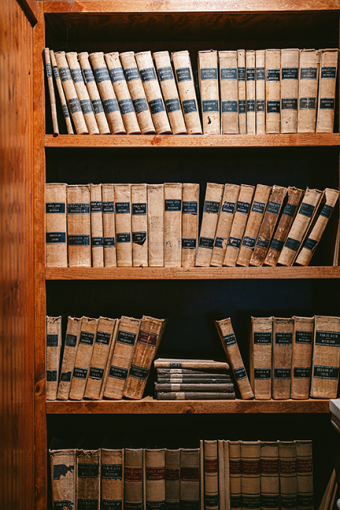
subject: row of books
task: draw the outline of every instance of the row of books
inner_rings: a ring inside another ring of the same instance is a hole
[[[97,510],[103,509],[178,510],[238,510],[242,508],[283,508],[312,510],[314,506],[312,440],[284,441],[252,441],[200,440],[200,448],[159,449],[139,448],[85,450],[79,449],[49,450],[50,455],[53,508],[72,508]]]
[[[208,50],[198,51],[198,68],[200,99],[198,103],[189,51],[174,52],[170,55],[168,51],[152,52],[96,53],[54,52],[45,47],[45,61],[50,97],[54,134],[59,134],[52,69],[62,106],[68,133],[73,134],[71,117],[77,134],[138,134],[142,133],[173,134],[202,134],[202,124],[204,134],[217,134],[312,133],[333,132],[338,54],[338,49],[283,49],[222,51]]]
[[[305,266],[309,264],[339,197],[339,191],[327,187],[324,191],[308,188],[304,190],[289,186],[246,185],[207,183],[200,233],[198,237],[199,215],[199,184],[191,183],[140,184],[107,184],[69,185],[62,183],[47,183],[46,188],[46,267],[116,267],[201,267],[282,265],[290,266],[294,263]]]

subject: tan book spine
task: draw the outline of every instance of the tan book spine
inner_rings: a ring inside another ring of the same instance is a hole
[[[123,508],[124,496],[124,449],[107,449],[101,448],[101,506],[100,508],[109,510],[115,508],[118,510]]]
[[[255,51],[251,50],[247,50],[246,53],[246,112],[247,134],[255,134],[256,130],[256,119],[255,106],[256,98],[255,75]]]
[[[313,467],[312,444],[312,440],[298,440],[296,443],[297,467],[297,506],[299,510],[301,509],[312,510],[314,509],[313,479]]]
[[[51,470],[52,502],[54,508],[65,508],[65,502],[71,509],[76,507],[76,449],[63,449],[61,450],[49,450]]]
[[[316,127],[316,116],[317,108],[318,86],[319,62],[319,50],[309,49],[301,49],[300,54],[299,89],[298,114],[298,133],[315,133]]]
[[[165,508],[165,449],[145,449],[146,489],[146,508],[151,509],[160,510]]]
[[[82,317],[82,322],[79,343],[75,358],[73,374],[72,375],[71,386],[69,396],[70,400],[79,400],[83,399],[88,378],[91,361],[94,345],[94,340],[96,335],[98,323],[98,319],[94,319],[86,317]]]
[[[143,503],[143,449],[138,449],[124,448],[124,508],[127,509],[137,508],[145,510]]]
[[[104,111],[112,133],[115,134],[121,134],[126,133],[116,97],[105,61],[103,52],[96,52],[89,55],[89,57],[96,80],[99,92],[102,100]]]
[[[218,220],[210,266],[221,267],[223,263],[233,220],[240,189],[240,185],[226,184],[224,190],[221,207]]]
[[[67,185],[62,183],[47,183],[45,187],[46,213],[46,267],[67,267],[67,247],[66,238],[67,234],[66,221],[66,193]]]
[[[154,59],[161,88],[167,112],[173,134],[186,134],[187,131],[177,89],[176,83],[171,64],[169,52],[167,51],[153,53],[153,59]]]
[[[255,50],[255,69],[256,77],[255,75],[256,103],[256,134],[265,134],[266,130],[265,124],[266,110],[265,82],[265,50]]]
[[[230,318],[226,318],[215,322],[223,348],[234,374],[242,399],[249,399],[254,398],[254,396],[242,359]]]
[[[165,183],[164,186],[164,267],[181,267],[181,252],[182,230],[182,183]]]
[[[282,213],[271,241],[264,263],[265,265],[276,266],[282,249],[287,237],[301,201],[304,194],[303,190],[293,187],[287,187],[287,202],[283,208]]]
[[[57,397],[57,391],[59,379],[60,354],[61,350],[61,316],[55,317],[46,316],[46,400],[55,400]]]
[[[237,260],[237,264],[243,266],[249,266],[255,245],[256,240],[261,226],[262,221],[272,188],[261,184],[257,184],[254,197],[249,215]]]
[[[69,267],[76,267],[80,266],[87,267],[91,267],[91,252],[90,237],[91,233],[90,216],[90,187],[87,185],[67,185],[67,231],[68,253],[68,261]]]
[[[195,448],[191,449],[181,448],[181,457],[180,480],[180,509],[187,510],[199,507],[200,499],[200,452],[199,448]]]
[[[132,263],[133,267],[148,267],[148,241],[147,192],[147,184],[131,184],[131,191],[132,213],[131,219],[132,235]]]
[[[296,259],[296,263],[300,265],[307,266],[311,259],[320,240],[329,220],[337,201],[339,197],[339,191],[334,189],[326,188],[324,191],[323,199],[320,205],[320,208],[314,221],[309,230],[302,247]]]
[[[294,316],[293,346],[292,363],[292,371],[291,394],[291,399],[309,399],[311,373],[312,354],[314,323],[314,317],[302,317]]]
[[[65,51],[55,53],[55,56],[58,68],[59,74],[65,94],[67,101],[67,105],[72,117],[75,128],[77,134],[87,134],[88,130],[74,84],[72,78],[69,66],[66,59]]]
[[[275,510],[279,510],[280,506],[280,490],[279,467],[279,445],[277,441],[273,442],[262,442],[260,454],[261,458],[261,509],[266,510],[272,509]]]
[[[50,52],[49,48],[44,48],[45,67],[48,84],[51,110],[52,123],[53,129],[53,135],[55,136],[59,134],[59,130],[58,123],[56,105],[56,101],[53,82],[52,69],[51,65]]]
[[[241,479],[242,501],[242,508],[245,509],[261,509],[261,488],[260,465],[260,441],[241,441],[240,447],[241,451]]]
[[[238,259],[239,252],[245,229],[253,198],[255,187],[253,186],[241,184],[239,196],[236,204],[236,208],[231,228],[227,246],[223,263],[223,265],[228,266],[235,267]]]
[[[208,182],[207,184],[204,204],[203,215],[196,258],[196,266],[205,267],[209,267],[211,260],[214,242],[221,204],[224,189],[224,185]]]
[[[204,486],[205,510],[214,509],[219,510],[218,477],[218,449],[216,440],[204,440]]]
[[[111,363],[115,346],[119,331],[120,324],[121,320],[116,318],[116,322],[113,334],[113,337],[111,342],[108,356],[107,361],[104,372],[103,378],[103,382],[101,387],[99,399],[102,400],[104,395],[104,390],[105,390],[108,377],[110,369],[111,369]]]
[[[245,76],[246,78],[245,68],[246,64],[245,59],[245,50],[237,50],[238,64],[238,107],[239,129],[239,134],[247,134],[246,117],[246,83]]]
[[[282,49],[281,52],[281,133],[297,133],[298,105],[297,107],[298,99],[298,87],[299,83],[298,78],[300,49]]]
[[[241,478],[241,447],[239,441],[229,441],[229,459],[230,481],[230,504],[231,510],[240,510],[242,506]]]
[[[95,78],[93,74],[89,59],[89,56],[87,52],[83,52],[78,54],[78,58],[80,65],[83,77],[92,106],[95,117],[99,130],[100,134],[110,134],[110,130],[108,122],[105,115],[103,106],[102,102],[96,82]]]
[[[117,267],[116,251],[115,228],[114,198],[114,184],[102,184],[102,196],[103,218],[103,237],[104,263],[105,267]]]
[[[272,354],[272,317],[251,317],[251,326],[250,359],[250,381],[254,393],[255,399],[271,400]]]
[[[199,444],[199,464],[200,470],[199,474],[200,494],[200,510],[205,510],[205,502],[204,493],[205,489],[204,485],[204,440],[200,439]]]
[[[201,106],[203,125],[203,134],[220,134],[221,130],[220,116],[219,95],[218,72],[218,66],[217,51],[213,50],[198,51],[198,69],[200,89]]]
[[[195,88],[191,63],[189,52],[185,50],[183,51],[175,52],[171,54],[171,58],[174,67],[177,85],[187,130],[188,134],[202,134],[202,128],[199,114],[198,105]]]
[[[274,185],[271,192],[257,238],[250,261],[250,265],[257,266],[262,266],[264,262],[278,219],[287,190],[285,187],[278,186]]]
[[[230,510],[231,506],[231,495],[230,472],[230,440],[223,440],[224,448],[224,454],[223,452],[224,458],[224,479],[220,488],[224,493],[225,506],[225,510]]]
[[[338,63],[338,48],[326,49],[320,50],[320,68],[319,83],[318,106],[316,132],[319,133],[333,133],[334,129],[335,96],[336,92],[336,82]]]
[[[136,344],[136,340],[139,332],[141,320],[124,316],[121,317],[117,338],[115,343],[109,371],[104,392],[104,397],[112,399],[121,399],[124,391],[128,374],[134,354]]]
[[[156,184],[152,185],[148,184],[147,194],[148,210],[147,212],[148,216],[148,243],[149,267],[164,267],[164,184]]]
[[[272,365],[272,399],[289,399],[291,395],[291,378],[292,356],[292,345],[293,339],[294,319],[282,318],[273,317],[273,342]]]
[[[68,107],[59,72],[54,52],[53,50],[50,50],[50,56],[53,72],[55,79],[60,100],[65,121],[68,134],[74,134],[69,111]]]
[[[68,317],[66,335],[64,347],[63,356],[57,395],[57,399],[66,400],[68,399],[71,385],[71,381],[73,372],[76,354],[80,338],[80,334],[82,321],[82,318]]]
[[[219,51],[218,53],[221,105],[222,134],[239,134],[238,117],[238,92],[237,69],[237,51]]]
[[[224,446],[225,440],[217,440],[218,456],[218,502],[219,510],[226,510],[226,501],[225,480],[225,465]]]
[[[182,192],[182,246],[181,263],[182,267],[195,267],[196,252],[198,243],[198,217],[199,195],[199,184],[193,183],[183,183]]]
[[[281,71],[281,51],[276,49],[266,49],[266,63],[265,61],[266,69],[266,133],[280,133],[280,111],[281,89],[281,83],[280,79]]]
[[[76,510],[80,510],[89,506],[89,503],[93,509],[99,510],[100,506],[101,492],[101,453],[99,449],[97,450],[77,450],[77,478],[76,482],[77,500]]]
[[[103,235],[103,218],[102,195],[102,184],[90,184],[90,195],[91,203],[90,201],[91,221],[91,239],[92,261],[92,267],[104,267]]]
[[[117,267],[132,267],[132,247],[131,212],[131,184],[114,184],[115,219],[116,241]]]
[[[220,362],[212,360],[198,360],[182,359],[158,358],[154,363],[155,368],[170,368],[173,373],[183,373],[182,370],[185,369],[207,370],[211,369],[218,370],[229,370],[229,365],[225,362]],[[173,371],[176,370],[176,372]]]
[[[166,510],[180,510],[180,449],[166,449],[165,454],[165,506]]]
[[[280,509],[285,510],[297,508],[297,475],[296,466],[297,462],[296,449],[296,441],[279,441],[279,453],[280,475],[280,498],[281,502]]]

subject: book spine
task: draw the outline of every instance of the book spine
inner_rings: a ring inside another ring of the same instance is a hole
[[[148,184],[147,197],[148,195],[148,241],[149,263],[149,267],[164,267],[164,184],[156,184],[152,185]]]
[[[53,72],[55,79],[60,100],[65,121],[67,130],[68,135],[74,134],[68,107],[59,72],[54,52],[53,50],[50,50],[50,56]]]
[[[297,133],[298,104],[298,87],[299,83],[298,79],[299,65],[299,56],[300,54],[299,49],[282,49],[281,52],[281,133]]]
[[[280,495],[281,503],[280,507],[282,510],[295,509],[297,508],[297,475],[296,466],[297,462],[296,451],[296,441],[279,441],[279,453],[280,475]]]
[[[63,353],[63,356],[59,382],[57,395],[57,399],[64,400],[68,400],[71,384],[71,380],[73,372],[75,359],[79,343],[82,320],[81,318],[68,317],[66,335]]]
[[[219,92],[218,75],[218,66],[217,51],[214,50],[198,51],[198,67],[202,115],[203,125],[203,134],[220,134],[221,130],[220,121]]]
[[[50,52],[49,48],[44,48],[45,67],[46,75],[48,83],[49,93],[51,112],[53,131],[53,135],[55,136],[59,134],[59,130],[58,123],[56,105],[56,101],[53,82],[52,69],[51,65]]]
[[[229,460],[230,482],[230,506],[231,510],[240,510],[242,507],[241,475],[241,447],[239,441],[229,441]]]
[[[108,356],[107,361],[104,372],[103,379],[101,387],[99,399],[102,400],[104,395],[104,390],[105,390],[109,372],[111,367],[111,363],[114,349],[118,335],[121,320],[116,318],[116,322],[110,347]]]
[[[103,240],[104,262],[104,267],[117,267],[116,251],[115,230],[114,198],[114,184],[102,184],[102,197],[103,219]]]
[[[181,252],[182,230],[182,183],[165,183],[164,186],[164,267],[181,267]]]
[[[242,509],[261,509],[261,503],[260,498],[261,496],[261,489],[260,484],[261,480],[260,473],[260,441],[250,442],[241,441],[240,449],[241,451],[241,480],[242,502]]]
[[[230,510],[231,506],[231,494],[230,471],[230,440],[223,440],[224,447],[223,451],[224,459],[224,480],[222,480],[222,485],[220,485],[220,490],[224,491],[225,510]]]
[[[66,220],[66,193],[67,185],[62,183],[47,183],[45,187],[46,213],[46,267],[67,267]]]
[[[166,449],[165,454],[165,506],[166,510],[180,510],[180,449]]]
[[[91,238],[92,260],[92,267],[104,267],[103,235],[103,218],[102,195],[102,184],[90,184],[90,193],[91,229]]]
[[[228,400],[235,399],[235,392],[196,392],[198,391],[190,392],[171,392],[173,391],[168,392],[158,391],[156,394],[158,400]]]
[[[223,383],[225,382],[210,383],[206,384],[203,382],[196,383],[187,381],[182,383],[178,382],[174,382],[168,383],[159,381],[155,383],[155,391],[163,391],[186,392],[200,392],[204,391],[211,392],[234,392],[234,387],[233,383]]]
[[[202,134],[202,128],[199,113],[191,63],[189,52],[186,49],[185,51],[175,52],[171,54],[171,58],[174,67],[177,85],[181,102],[185,122],[188,134]]]
[[[218,479],[218,457],[217,440],[204,440],[204,484],[205,492],[204,490],[205,508],[207,510],[211,509],[214,510],[219,510]]]
[[[146,449],[145,452],[146,485],[146,510],[164,510],[165,506],[165,449]]]
[[[272,317],[251,317],[252,330],[251,335],[251,340],[250,344],[251,348],[250,363],[250,379],[253,391],[256,399],[271,399],[271,385],[272,349]]]
[[[255,50],[255,65],[256,79],[255,83],[256,95],[256,134],[265,134],[266,130],[265,114],[266,108],[265,85],[265,50]]]
[[[204,440],[200,439],[199,442],[199,466],[200,470],[199,473],[200,495],[200,510],[205,510],[205,498],[204,467]]]
[[[218,504],[219,510],[226,510],[226,500],[225,479],[225,465],[224,446],[225,440],[217,440],[218,456]]]
[[[291,378],[292,356],[292,348],[293,336],[294,320],[290,319],[273,317],[273,338],[272,387],[272,395],[273,399],[289,399],[291,394]]]
[[[50,450],[49,452],[51,469],[52,503],[54,508],[65,508],[65,503],[71,508],[75,508],[76,504],[76,449],[64,449],[62,450]]]
[[[47,316],[46,319],[46,400],[55,400],[57,396],[57,391],[59,379],[60,354],[61,348],[61,316],[57,317],[53,317]]]
[[[117,266],[120,267],[132,267],[132,247],[131,214],[131,184],[114,184],[114,191],[115,213],[116,246]]]
[[[131,191],[132,213],[131,219],[132,231],[132,263],[133,267],[148,267],[148,239],[147,204],[147,184],[131,184]]]
[[[246,84],[245,75],[246,77],[245,68],[246,64],[245,59],[245,50],[237,50],[238,66],[238,109],[239,131],[240,134],[247,134],[246,117]]]
[[[67,231],[68,257],[69,267],[76,267],[80,266],[87,267],[91,267],[91,252],[90,237],[91,233],[90,216],[90,187],[87,185],[67,185]]]
[[[316,115],[317,107],[318,85],[319,63],[319,51],[312,49],[302,49],[300,52],[299,88],[298,115],[298,133],[315,133],[316,127]]]
[[[143,449],[138,449],[124,448],[124,455],[125,458],[124,463],[124,510],[143,509]]]
[[[218,51],[221,104],[222,134],[239,134],[238,117],[238,92],[237,69],[237,51]]]
[[[336,88],[336,82],[338,62],[338,49],[325,49],[320,51],[320,70],[319,83],[318,106],[316,132],[319,133],[333,133],[334,127],[335,98]]]
[[[230,376],[222,377],[220,378],[209,375],[209,377],[204,378],[194,377],[183,375],[184,376],[173,374],[175,375],[167,376],[157,375],[157,382],[162,383],[168,383],[168,384],[172,383],[176,384],[187,383],[200,383],[207,384],[224,383],[231,382]]]
[[[311,374],[312,351],[313,341],[314,317],[308,318],[294,316],[293,348],[292,361],[292,371],[291,394],[291,399],[308,399],[309,397]]]
[[[187,131],[177,89],[176,83],[171,64],[169,52],[167,51],[153,53],[153,59],[154,59],[161,88],[168,116],[173,134],[186,134]]]
[[[256,99],[255,90],[255,51],[251,50],[247,50],[246,53],[246,112],[247,130],[247,134],[255,134],[256,130],[255,121],[255,103]]]
[[[279,510],[280,506],[279,496],[280,496],[279,462],[279,447],[278,442],[262,442],[261,445],[260,457],[261,473],[261,508],[264,510],[274,509]]]
[[[101,448],[101,508],[104,510],[109,510],[113,509],[118,510],[123,510],[124,492],[124,449],[107,449]]]
[[[269,49],[266,52],[266,133],[280,133],[280,110],[281,88],[281,83],[280,79],[281,71],[281,50]]]
[[[313,478],[313,469],[312,446],[312,440],[300,440],[296,442],[297,466],[297,507],[299,509],[314,510]]]
[[[181,448],[180,463],[181,461],[180,474],[180,506],[181,510],[198,510],[200,505],[200,482],[199,478],[200,458],[200,448],[188,449]]]
[[[77,503],[76,508],[80,510],[84,508],[88,508],[90,503],[92,509],[99,510],[100,506],[101,484],[101,465],[100,450],[77,450],[77,483],[76,487],[77,495]]]
[[[183,183],[182,188],[182,239],[181,262],[182,267],[194,267],[195,265],[196,252],[198,243],[198,215],[199,193],[199,184],[193,183]]]
[[[225,362],[202,360],[171,360],[159,358],[153,362],[155,367],[156,368],[171,369],[172,373],[182,373],[186,370],[190,369],[201,370],[207,370],[211,369],[216,370],[229,370],[229,365]]]
[[[205,267],[209,267],[211,259],[214,242],[218,220],[224,188],[224,185],[211,183],[207,183],[204,205],[202,222],[196,259],[196,266]]]

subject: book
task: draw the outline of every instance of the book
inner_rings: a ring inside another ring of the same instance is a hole
[[[314,322],[314,317],[304,317],[294,316],[293,346],[292,363],[291,399],[308,399],[310,390],[311,370]]]
[[[56,136],[59,134],[59,130],[58,123],[56,105],[56,101],[53,82],[52,69],[51,65],[50,52],[49,48],[44,48],[45,69],[48,85],[50,102],[51,112],[53,131],[53,135]]]
[[[148,204],[148,243],[149,267],[164,267],[164,184],[148,184],[147,192]]]
[[[238,107],[239,131],[240,134],[247,134],[246,117],[246,92],[245,69],[246,64],[245,59],[245,50],[241,49],[237,50],[238,66]]]
[[[219,213],[221,205],[222,196],[224,189],[224,185],[207,182],[203,213],[198,248],[196,256],[196,266],[205,267],[209,267],[212,255],[213,246],[215,237]]]
[[[278,441],[261,442],[260,449],[261,485],[261,507],[263,510],[272,509],[279,510],[280,506],[280,495],[279,462],[279,445]]]
[[[239,389],[242,399],[249,399],[254,397],[244,365],[241,356],[230,318],[214,321],[224,350],[231,367]]]
[[[116,246],[117,266],[120,267],[132,267],[132,242],[131,219],[131,184],[114,184],[114,191],[115,213]]]
[[[217,50],[205,50],[198,52],[198,70],[200,89],[201,106],[203,127],[203,134],[220,134],[221,130],[220,119],[219,92],[218,73],[218,65]]]
[[[221,112],[222,134],[238,134],[239,130],[238,121],[238,92],[237,69],[237,51],[219,51],[218,53],[221,105]]]
[[[335,96],[336,90],[336,82],[338,62],[338,51],[337,47],[332,49],[326,49],[320,50],[320,62],[319,85],[317,117],[316,132],[319,133],[333,133],[334,129]]]
[[[57,317],[46,316],[46,400],[55,400],[57,396],[57,391],[59,379],[60,351],[61,353],[61,316]]]
[[[219,381],[215,383],[210,382],[205,384],[204,382],[195,383],[190,381],[180,382],[169,382],[171,383],[157,381],[155,384],[155,390],[158,391],[184,392],[234,392],[234,386],[232,382],[227,382],[227,383]]]
[[[217,370],[229,370],[229,364],[223,361],[205,360],[183,359],[159,358],[154,361],[154,365],[156,369],[163,368],[167,368],[179,370],[191,369],[204,370],[208,370],[212,369]]]
[[[182,183],[182,242],[181,263],[182,267],[194,267],[195,265],[196,253],[198,242],[197,243],[198,235],[198,215],[199,193],[199,184],[193,183]]]
[[[288,509],[297,508],[297,491],[296,452],[296,441],[279,441],[279,454],[280,476],[280,497],[281,503],[280,508],[283,510]]]
[[[255,108],[255,99],[256,95],[255,86],[255,50],[247,50],[246,53],[246,114],[247,134],[255,134],[256,130],[256,123],[255,119],[256,115]]]
[[[200,510],[205,510],[205,494],[204,473],[204,440],[200,438],[199,443],[199,469],[200,469],[199,473],[200,495]]]
[[[229,456],[229,440],[218,440],[219,448],[219,483],[220,505],[220,510],[230,510],[230,479]]]
[[[101,508],[104,509],[116,508],[117,510],[123,508],[124,496],[124,449],[109,449],[101,448]]]
[[[211,509],[219,510],[219,496],[218,477],[219,473],[218,466],[218,451],[217,440],[204,440],[204,494],[205,508],[206,510]]]
[[[265,94],[265,50],[255,50],[255,78],[256,113],[256,134],[265,134],[266,130],[265,125],[266,99]]]
[[[247,509],[245,508],[260,509],[261,507],[261,491],[260,460],[260,441],[240,441],[241,461],[241,480],[242,502],[242,508]]]
[[[318,94],[319,55],[319,50],[309,49],[300,49],[300,56],[299,86],[298,105],[298,133],[315,133],[316,127],[317,98]]]
[[[161,400],[224,400],[235,399],[235,392],[212,392],[204,391],[206,392],[188,391],[178,392],[168,391],[170,392],[162,391],[156,391],[156,399]]]
[[[251,317],[251,331],[250,354],[250,373],[249,373],[251,385],[254,393],[255,399],[263,399],[267,400],[271,399],[272,357],[272,317]]]
[[[124,448],[124,510],[134,510],[137,508],[142,509],[143,507],[143,449],[139,448],[140,449]]]
[[[298,87],[299,83],[298,79],[299,65],[299,57],[300,53],[299,49],[293,48],[281,49],[281,133],[297,133],[298,105],[297,107],[298,99]]]
[[[211,377],[215,376],[222,377],[230,377],[226,372],[229,368],[228,364],[224,362],[218,362],[211,360],[180,360],[175,359],[170,361],[164,358],[158,358],[155,362],[155,367],[161,365],[166,365],[166,367],[160,368],[156,368],[157,375],[178,376],[200,376]],[[194,368],[169,368],[170,364],[175,366],[183,364],[187,365],[189,364]],[[200,369],[195,368],[199,363],[202,368]],[[211,368],[205,368],[208,364]],[[178,363],[179,360],[181,363]]]
[[[104,267],[104,260],[103,237],[103,215],[102,192],[102,184],[90,184],[90,196],[91,226],[91,239],[92,261],[92,267]]]
[[[240,510],[242,507],[241,475],[241,447],[239,441],[229,441],[229,460],[230,482],[230,506],[231,510]]]
[[[191,374],[170,374],[172,375],[158,374],[157,372],[157,382],[170,383],[197,383],[210,384],[231,382],[230,375],[214,373],[216,374],[203,374],[195,376]]]
[[[45,188],[45,195],[46,207],[45,211],[46,215],[46,267],[67,267],[68,263],[67,258],[67,251],[66,234],[67,230],[66,225],[66,195],[67,185],[63,183],[46,183]]]
[[[104,267],[116,267],[117,265],[116,253],[115,230],[114,196],[114,184],[102,184],[102,199],[103,221],[103,240],[104,262]]]
[[[68,255],[68,263],[69,267],[76,267],[80,266],[87,267],[91,267],[91,252],[90,237],[91,233],[90,216],[90,189],[89,185],[67,185],[67,233]]]
[[[281,88],[281,83],[280,79],[281,71],[281,50],[275,49],[267,49],[266,52],[265,62],[266,72],[266,133],[280,133],[280,110]]]
[[[324,398],[335,399],[337,396],[340,359],[340,318],[336,317],[315,315],[313,347],[312,370],[311,388],[310,395],[313,398]]]
[[[181,255],[182,233],[182,183],[165,183],[164,186],[164,267],[181,267]]]
[[[67,505],[71,508],[76,508],[76,449],[62,449],[60,450],[49,450],[51,473],[52,498],[53,508],[63,508]]]
[[[131,218],[132,238],[132,263],[133,267],[148,267],[148,232],[147,209],[147,184],[131,184],[131,191],[132,214]]]
[[[67,323],[66,336],[64,345],[62,362],[57,395],[57,399],[66,400],[68,399],[71,385],[71,380],[73,372],[75,359],[80,337],[82,318],[70,317],[69,315]]]
[[[180,510],[180,449],[166,449],[165,452],[165,510]]]
[[[273,340],[272,363],[272,399],[289,399],[291,395],[291,378],[292,356],[292,348],[293,336],[294,320],[290,318],[283,318],[273,317],[273,329],[272,336]]]
[[[297,460],[296,464],[297,476],[297,507],[300,509],[304,508],[310,510],[314,509],[313,479],[313,468],[312,445],[312,440],[296,440],[296,454]]]
[[[50,50],[50,58],[54,76],[58,92],[63,113],[65,121],[68,135],[74,134],[70,116],[69,110],[66,99],[61,80],[54,52],[53,50]]]
[[[165,470],[166,466],[165,461],[165,449],[145,449],[146,492],[146,510],[160,510],[164,509],[166,500],[165,495]]]
[[[180,461],[180,506],[181,510],[199,510],[200,504],[200,482],[199,478],[200,456],[199,448],[181,448]]]
[[[76,509],[89,508],[96,510],[100,510],[101,480],[101,453],[99,449],[97,450],[77,450],[77,477],[76,482],[77,502]]]

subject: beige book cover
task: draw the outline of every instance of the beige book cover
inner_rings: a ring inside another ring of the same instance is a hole
[[[296,449],[296,441],[279,441],[279,454],[280,476],[280,494],[281,504],[280,509],[285,510],[291,509],[297,507],[297,475],[296,466],[297,462]]]
[[[117,267],[132,267],[132,247],[131,212],[131,184],[114,184],[115,219],[116,241]]]
[[[281,74],[281,50],[277,49],[267,49],[266,52],[265,64],[266,68],[266,133],[268,134],[280,133],[280,111],[281,89],[281,82],[280,78]]]
[[[221,105],[221,112],[222,134],[239,134],[238,117],[238,92],[237,69],[237,51],[219,51],[218,53]]]
[[[320,50],[320,63],[319,84],[318,103],[317,118],[316,133],[333,133],[334,129],[335,96],[336,92],[336,82],[338,63],[338,48],[331,49],[326,49]]]
[[[294,399],[308,399],[310,390],[312,354],[313,342],[314,322],[314,317],[305,317],[293,316],[294,321],[293,342],[292,367],[291,398]]]
[[[181,267],[181,253],[182,231],[182,183],[165,183],[164,186],[164,267]]]
[[[200,452],[199,448],[195,448],[191,449],[187,448],[181,448],[181,454],[180,459],[181,463],[180,472],[180,508],[198,508],[200,501],[200,480],[199,476],[200,466]]]
[[[218,64],[217,51],[213,50],[198,51],[198,69],[200,89],[201,106],[203,125],[203,134],[220,134],[221,130],[220,119],[219,92],[218,73]]]
[[[300,50],[295,48],[281,49],[281,133],[297,133],[297,125],[298,109],[297,105],[298,101],[298,87],[299,83],[298,79],[299,67],[299,60]]]
[[[111,368],[111,363],[115,346],[118,336],[121,319],[116,319],[116,323],[114,328],[113,337],[111,342],[107,359],[107,362],[104,371],[103,377],[103,381],[101,386],[99,399],[102,400],[103,398],[109,373]]]
[[[71,381],[74,368],[75,358],[79,343],[82,320],[82,318],[70,317],[68,317],[65,342],[64,345],[63,356],[57,395],[57,399],[64,400],[68,400],[71,385]]]
[[[221,206],[222,196],[224,189],[224,184],[208,183],[207,184],[204,205],[198,248],[196,256],[196,266],[205,267],[209,267],[210,265],[215,237],[219,214]]]
[[[218,456],[218,502],[219,510],[226,510],[226,500],[225,479],[225,463],[224,446],[225,440],[217,440]],[[227,446],[229,444],[226,442]]]
[[[180,509],[180,449],[165,449],[165,496],[166,508],[173,508]]]
[[[225,510],[230,510],[231,506],[231,501],[230,478],[230,451],[229,447],[230,441],[225,439],[223,442],[223,453],[224,469],[223,478],[220,485],[220,490],[224,492],[224,496]],[[220,510],[223,510],[222,506]]]
[[[104,267],[104,260],[103,237],[103,215],[102,192],[102,184],[90,184],[90,193],[91,229],[91,239],[92,261],[92,267]]]
[[[147,205],[147,184],[131,184],[131,191],[132,213],[131,219],[132,233],[132,263],[133,267],[148,267],[148,228]]]
[[[319,59],[320,57],[319,50],[311,49],[300,49],[300,56],[299,86],[298,115],[298,133],[315,133],[316,129],[316,114],[317,110],[318,88],[319,64]]]
[[[261,487],[260,464],[260,441],[240,441],[241,457],[241,479],[242,501],[242,508],[246,509],[249,508],[260,510],[261,506]]]
[[[91,235],[90,202],[90,185],[67,185],[67,231],[68,253],[68,261],[69,267],[91,267],[91,248],[90,239]]]
[[[49,450],[51,473],[52,500],[53,508],[63,508],[65,501],[72,508],[76,508],[76,478],[77,474],[76,463],[76,449],[63,449],[61,450]]]
[[[314,508],[313,474],[313,465],[312,444],[312,440],[296,440],[297,472],[297,495],[298,509],[304,508],[307,510],[313,510]]]
[[[172,373],[182,373],[182,369],[209,370],[211,369],[216,370],[228,370],[229,368],[228,363],[220,361],[208,360],[181,359],[163,358],[159,358],[154,361],[155,368],[171,368]]]
[[[45,187],[46,215],[46,267],[67,267],[67,245],[66,241],[67,237],[66,218],[66,195],[67,185],[63,183],[47,183]]]
[[[177,85],[185,121],[188,134],[202,134],[202,129],[199,112],[194,82],[190,56],[188,50],[171,53],[171,59],[174,67]]]
[[[247,134],[246,115],[246,91],[245,68],[246,64],[245,59],[245,50],[237,50],[238,66],[238,100],[239,134]]]
[[[259,399],[270,400],[272,394],[271,390],[272,366],[272,328],[273,317],[251,317],[251,329],[250,352],[250,373],[249,373],[251,385],[254,393],[255,399]]]
[[[147,194],[148,198],[148,243],[149,263],[149,267],[164,267],[164,184],[148,184]]]
[[[255,73],[256,111],[256,134],[265,134],[266,130],[265,123],[266,114],[265,113],[266,109],[265,80],[265,50],[255,50]]]
[[[55,400],[57,397],[57,391],[59,379],[60,356],[61,348],[61,316],[57,317],[46,316],[46,400]]]
[[[116,251],[115,228],[114,196],[114,184],[102,184],[102,196],[103,218],[103,231],[104,267],[117,267]]]
[[[54,52],[53,50],[50,50],[50,56],[52,68],[56,83],[62,109],[65,121],[68,134],[74,134],[70,116],[69,110],[66,99],[61,80]]]
[[[123,508],[124,496],[124,449],[109,449],[101,448],[101,508],[108,509],[113,506],[119,508]]]
[[[146,486],[146,508],[151,508],[160,510],[165,508],[165,449],[145,449],[145,464]]]
[[[279,510],[280,506],[280,489],[279,466],[279,446],[278,441],[272,441],[268,442],[261,442],[261,449],[260,453],[261,459],[261,509],[266,510],[272,509],[275,510]]]
[[[87,506],[90,501],[91,508],[99,510],[100,506],[101,490],[101,452],[99,448],[98,450],[77,450],[77,477],[76,481],[77,503],[76,508],[79,510]]]
[[[292,357],[292,350],[294,322],[294,319],[290,318],[281,318],[273,317],[273,334],[272,373],[272,399],[285,400],[290,399],[291,395],[291,379]]]
[[[143,449],[124,448],[124,504],[125,508],[146,508],[143,504]]]
[[[182,188],[182,246],[181,263],[182,267],[195,267],[196,252],[198,243],[198,224],[199,188],[199,184],[195,183],[183,183]]]
[[[217,440],[204,440],[204,487],[205,509],[208,510],[218,510],[219,508],[218,476],[219,473],[218,468],[218,451]]]
[[[200,494],[200,510],[205,510],[205,504],[204,489],[205,491],[204,482],[204,440],[200,438],[199,443],[199,464],[200,470],[199,474]]]
[[[45,70],[48,84],[51,112],[53,131],[53,135],[56,136],[59,134],[59,129],[57,116],[56,103],[56,98],[55,96],[53,80],[51,63],[50,52],[49,48],[44,48]]]
[[[255,80],[255,50],[247,50],[246,53],[246,112],[247,134],[255,134],[256,130],[256,121],[255,103],[256,99]]]
[[[240,510],[242,507],[242,501],[241,478],[241,448],[240,441],[229,441],[229,459],[230,481],[230,506],[231,510]]]

